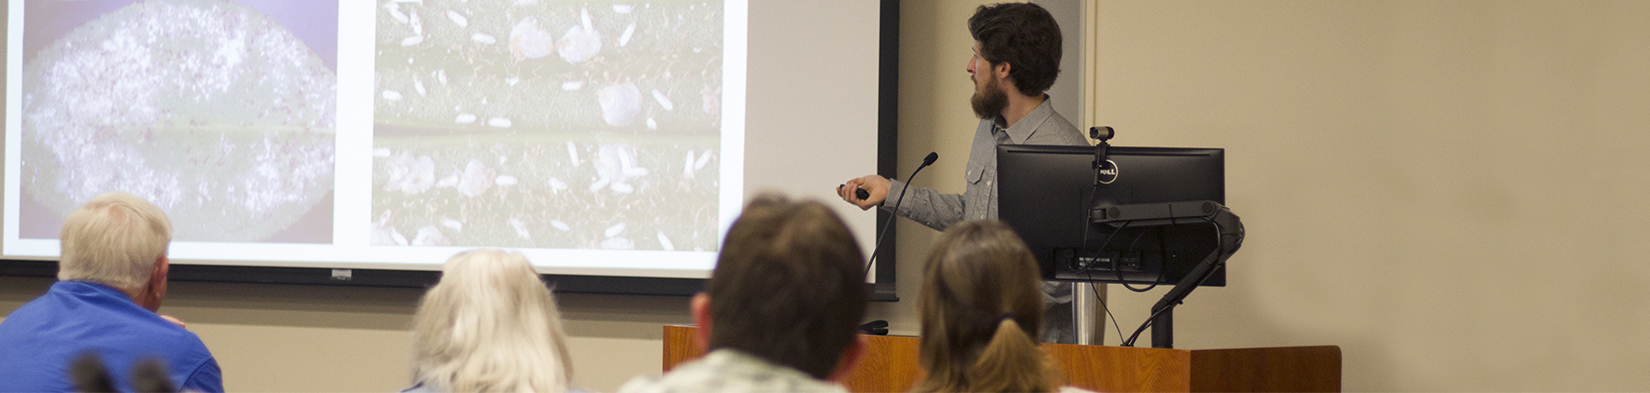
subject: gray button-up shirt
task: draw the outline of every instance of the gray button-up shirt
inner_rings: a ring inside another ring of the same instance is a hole
[[[1045,101],[1014,125],[1004,128],[1001,115],[982,120],[976,130],[964,175],[966,186],[964,194],[943,194],[928,188],[923,188],[901,191],[907,184],[898,180],[893,181],[881,208],[891,210],[896,203],[900,209],[894,214],[911,219],[936,230],[943,230],[958,222],[970,220],[993,219],[998,218],[996,146],[1006,144],[1049,145],[1070,145],[1089,146],[1088,140],[1080,131],[1052,109],[1050,102],[1045,95]],[[1040,337],[1043,342],[1076,343],[1076,336],[1072,321],[1074,312],[1071,306],[1073,286],[1066,283],[1044,282],[1045,318]],[[898,202],[903,192],[905,201]]]
[[[943,230],[955,223],[966,220],[995,219],[998,215],[996,146],[1006,144],[1047,145],[1089,145],[1088,139],[1075,127],[1053,109],[1046,96],[1044,102],[1011,127],[1003,128],[1001,115],[981,120],[974,136],[964,175],[966,186],[963,194],[943,194],[928,188],[906,190],[903,202],[898,202],[905,185],[904,181],[894,180],[882,205],[883,209],[892,210],[895,204],[899,204],[899,210],[895,214],[911,219],[936,230]]]

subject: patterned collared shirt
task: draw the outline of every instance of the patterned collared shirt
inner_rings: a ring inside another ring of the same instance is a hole
[[[661,377],[636,377],[619,388],[618,393],[716,392],[790,392],[847,393],[846,389],[841,386],[813,378],[805,373],[788,367],[773,364],[759,358],[729,349],[720,349],[711,352],[699,360],[679,366]]]

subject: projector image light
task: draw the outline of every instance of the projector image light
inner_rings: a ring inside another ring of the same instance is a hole
[[[23,214],[51,217],[23,230],[55,239],[58,223],[81,203],[103,192],[122,191],[145,198],[166,211],[174,223],[175,241],[257,242],[285,229],[319,204],[328,204],[333,190],[337,82],[334,72],[293,32],[256,10],[233,3],[201,0],[164,0],[127,5],[78,26],[47,44],[39,34],[25,35],[45,45],[25,63],[22,82],[22,185],[40,211]],[[330,242],[330,215],[321,222],[312,242]],[[336,38],[336,27],[324,34]]]

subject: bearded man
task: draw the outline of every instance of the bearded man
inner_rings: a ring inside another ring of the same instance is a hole
[[[974,112],[982,119],[973,134],[972,146],[964,176],[966,187],[963,194],[943,194],[927,187],[908,190],[895,214],[942,231],[956,222],[998,218],[996,146],[1010,144],[1089,146],[1088,138],[1053,109],[1045,92],[1051,87],[1059,72],[1062,39],[1059,27],[1050,13],[1034,3],[1007,3],[979,7],[967,23],[974,41],[973,54],[966,67],[975,89],[971,102]],[[1075,343],[1071,309],[1072,284],[1045,282],[1045,322],[1040,336],[1044,342]],[[905,185],[899,181],[873,175],[847,181],[837,192],[843,199],[864,209],[879,207],[892,211]],[[870,195],[863,199],[855,195],[857,189],[864,189]]]

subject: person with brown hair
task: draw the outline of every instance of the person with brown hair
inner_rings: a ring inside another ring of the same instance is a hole
[[[848,180],[837,191],[842,199],[863,209],[878,207],[937,230],[944,230],[958,222],[969,220],[996,219],[998,215],[996,148],[1000,145],[1089,145],[1088,140],[1079,130],[1054,110],[1045,91],[1051,87],[1059,73],[1062,39],[1058,24],[1047,10],[1032,3],[1004,3],[979,7],[968,21],[968,28],[975,41],[973,55],[965,67],[975,88],[970,103],[980,122],[972,134],[972,142],[964,176],[965,188],[963,194],[943,194],[933,189],[920,187],[907,190],[904,182],[873,175]],[[1072,284],[1051,282],[1044,285],[1047,320],[1041,338],[1047,342],[1076,343],[1075,330],[1072,324]],[[856,194],[861,189],[867,193],[865,199]]]
[[[730,228],[704,292],[693,297],[690,308],[699,329],[698,341],[708,352],[702,359],[685,364],[658,378],[637,378],[618,389],[622,393],[719,391],[724,392],[846,392],[837,382],[844,378],[858,360],[864,345],[857,333],[869,296],[862,269],[865,257],[847,226],[828,207],[817,201],[793,202],[779,196],[765,195],[753,199]]]
[[[918,392],[1082,392],[1080,388],[1060,387],[1061,376],[1034,338],[1043,317],[1043,296],[1035,259],[1023,241],[1004,223],[993,220],[960,222],[942,233],[924,267],[924,282],[917,300],[921,321],[920,361],[927,374],[913,389]]]

